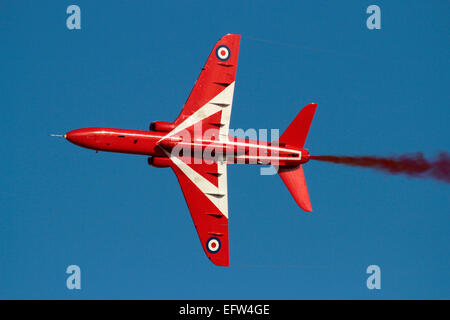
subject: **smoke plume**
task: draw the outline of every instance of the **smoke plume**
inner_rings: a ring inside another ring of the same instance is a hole
[[[446,152],[441,152],[434,160],[427,160],[422,153],[418,153],[401,155],[397,156],[384,157],[370,156],[336,156],[332,155],[314,156],[310,156],[310,159],[352,166],[370,168],[392,174],[404,174],[413,177],[433,178],[442,181],[446,183],[450,183],[450,155]]]

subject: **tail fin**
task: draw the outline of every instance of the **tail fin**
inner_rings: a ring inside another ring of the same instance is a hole
[[[293,146],[303,148],[313,117],[317,107],[317,103],[311,103],[304,107],[298,114],[281,136],[279,140],[284,143]]]
[[[312,208],[308,192],[303,170],[302,166],[300,165],[295,167],[285,167],[281,166],[278,171],[281,178],[287,187],[297,204],[305,211],[312,212]],[[304,107],[281,136],[279,140],[283,143],[296,147],[303,148],[317,105],[318,104],[312,103]]]

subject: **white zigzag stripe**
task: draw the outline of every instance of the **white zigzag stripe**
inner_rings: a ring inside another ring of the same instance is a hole
[[[225,88],[225,89],[186,119],[159,141],[174,135],[191,126],[216,113],[222,110],[221,123],[222,125],[219,130],[219,140],[224,141],[228,141],[228,136],[235,82],[233,82]],[[169,152],[165,151],[167,155],[172,161],[207,197],[219,210],[228,220],[228,202],[227,179],[227,166],[226,162],[220,161],[217,163],[218,167],[218,187],[217,187],[176,156],[172,156]]]

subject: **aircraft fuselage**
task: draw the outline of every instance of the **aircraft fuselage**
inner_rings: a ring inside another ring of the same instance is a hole
[[[158,162],[153,160],[148,162],[157,166],[163,166],[169,155],[186,156],[188,152],[192,158],[210,161],[226,160],[228,164],[236,163],[240,164],[289,165],[295,166],[309,161],[309,154],[306,149],[275,143],[237,138],[228,135],[228,142],[212,138],[200,138],[184,139],[180,136],[174,135],[164,139],[168,132],[105,128],[84,128],[71,131],[66,134],[65,138],[74,144],[82,147],[99,151],[123,153],[142,155],[158,158]],[[171,161],[167,161],[168,167]]]

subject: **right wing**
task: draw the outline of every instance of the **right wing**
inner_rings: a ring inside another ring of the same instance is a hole
[[[217,125],[221,127],[221,136],[224,135],[228,136],[228,130],[229,126],[234,88],[238,59],[240,40],[240,35],[232,34],[227,34],[216,43],[207,60],[181,112],[177,118],[173,123],[178,126],[191,117],[201,109],[212,103],[217,108],[206,108],[215,110],[215,112],[222,111],[221,121]],[[211,101],[218,98],[220,93],[224,101]],[[210,111],[211,110],[204,110],[203,113]]]

